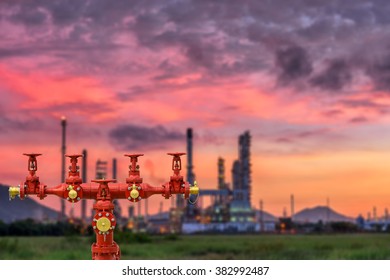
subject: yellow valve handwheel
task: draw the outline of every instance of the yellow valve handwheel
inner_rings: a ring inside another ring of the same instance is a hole
[[[197,183],[198,182],[194,181],[194,186],[191,186],[190,189],[190,194],[194,195],[198,195],[199,193],[199,186],[198,188]]]
[[[97,229],[102,232],[107,232],[111,227],[111,223],[109,219],[105,217],[101,217],[103,218],[99,218],[96,223]]]
[[[68,197],[73,200],[74,200],[77,196],[78,195],[76,190],[73,189],[75,188],[71,185],[68,186],[70,187],[66,188],[69,190],[68,195]]]
[[[71,192],[70,190],[68,195],[71,199],[75,199],[77,196],[77,192],[75,190],[71,190]]]
[[[137,187],[134,183],[132,187],[133,188],[130,193],[130,196],[134,199],[138,198],[139,197],[139,193],[137,189]]]
[[[17,195],[20,195],[20,187],[10,187],[9,190],[9,197],[10,199],[14,199]]]
[[[193,205],[196,204],[197,201],[199,197],[199,188],[196,181],[194,181],[194,185],[192,187],[190,184],[190,191],[189,189],[190,197],[188,198],[188,202]],[[191,201],[191,195],[196,195],[196,197],[195,201]]]

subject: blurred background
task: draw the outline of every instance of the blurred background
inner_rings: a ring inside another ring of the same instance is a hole
[[[87,1],[79,2],[41,0],[30,2],[7,1],[0,2],[0,184],[0,218],[5,235],[27,235],[10,229],[10,225],[29,218],[27,229],[34,224],[59,225],[57,229],[41,229],[61,235],[74,230],[87,234],[92,202],[62,204],[58,197],[48,197],[41,201],[33,197],[24,201],[8,201],[8,186],[21,184],[27,174],[27,159],[21,154],[34,152],[43,154],[38,160],[38,177],[49,186],[57,186],[62,180],[62,155],[85,152],[87,156],[83,171],[87,182],[98,177],[116,178],[122,183],[127,176],[128,162],[125,153],[145,153],[140,160],[140,170],[145,182],[155,186],[167,182],[171,173],[171,160],[166,152],[184,152],[182,173],[189,182],[197,181],[201,193],[195,207],[175,197],[169,200],[156,196],[138,204],[116,201],[117,212],[122,218],[122,227],[133,234],[156,233],[287,233],[388,231],[390,183],[389,115],[390,97],[389,3],[383,0],[365,1],[163,1]]]

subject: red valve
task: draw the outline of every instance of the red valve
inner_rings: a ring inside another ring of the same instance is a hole
[[[138,157],[145,155],[143,154],[127,154],[123,155],[130,158],[131,165],[130,163],[129,167],[129,175],[126,181],[128,184],[132,184],[136,183],[137,184],[142,183],[142,179],[140,176],[140,169],[138,164],[137,166]]]
[[[76,173],[79,177],[79,167],[77,165],[77,159],[83,155],[79,154],[75,154],[69,155],[66,154],[65,156],[70,158],[71,166],[69,166],[69,176],[76,176]]]
[[[97,193],[97,200],[110,200],[111,198],[110,190],[108,186],[108,183],[114,183],[117,181],[114,179],[94,179],[96,180],[91,180],[92,182],[99,183],[99,187]]]
[[[173,156],[172,161],[172,170],[173,170],[175,175],[179,175],[181,168],[181,160],[180,156],[187,154],[185,153],[176,152],[174,153],[166,153],[169,155]]]
[[[129,176],[132,171],[132,175],[136,175],[134,173],[138,172],[139,175],[139,166],[137,165],[138,157],[145,155],[143,154],[126,154],[123,156],[130,157],[131,165],[129,167]]]
[[[37,170],[37,162],[36,157],[41,155],[43,154],[35,153],[25,153],[22,155],[25,155],[29,157],[28,162],[28,171],[29,171],[31,176],[35,176],[34,175]]]

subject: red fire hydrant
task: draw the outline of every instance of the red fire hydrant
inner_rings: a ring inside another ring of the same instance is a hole
[[[40,199],[44,199],[48,195],[55,195],[72,203],[76,203],[83,199],[96,199],[93,207],[95,214],[92,220],[92,226],[96,234],[96,241],[92,245],[92,259],[97,260],[116,260],[120,259],[120,249],[118,245],[114,240],[114,230],[116,226],[116,218],[114,215],[114,208],[113,199],[125,199],[131,202],[136,203],[155,194],[160,194],[168,199],[174,194],[179,194],[183,195],[185,199],[189,199],[190,194],[199,195],[199,189],[195,182],[193,186],[183,180],[183,176],[180,175],[181,165],[181,156],[186,153],[168,153],[172,157],[172,166],[173,174],[170,178],[170,181],[158,187],[154,187],[144,182],[140,175],[140,169],[137,163],[138,157],[144,154],[126,154],[130,159],[129,173],[125,183],[116,183],[116,180],[109,180],[105,179],[97,180],[92,180],[93,183],[83,183],[80,175],[78,163],[78,158],[83,155],[65,155],[70,158],[70,163],[68,177],[65,182],[55,187],[49,188],[44,184],[40,182],[39,178],[36,174],[37,168],[37,157],[42,154],[23,154],[29,157],[28,162],[28,169],[29,173],[24,182],[18,187],[9,187],[9,193],[10,199],[14,199],[18,194],[22,200],[28,195],[32,194],[36,194]]]

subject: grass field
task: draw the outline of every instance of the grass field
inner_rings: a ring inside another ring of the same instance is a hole
[[[122,259],[245,259],[304,260],[315,259],[319,260],[358,259],[368,260],[383,259],[390,259],[390,234],[345,234],[343,235],[218,235],[180,236],[149,236],[117,235],[116,239],[121,248],[122,254]],[[71,236],[67,237],[0,237],[0,259],[38,259],[42,260],[57,259],[91,259],[91,249],[92,237],[87,237]]]

